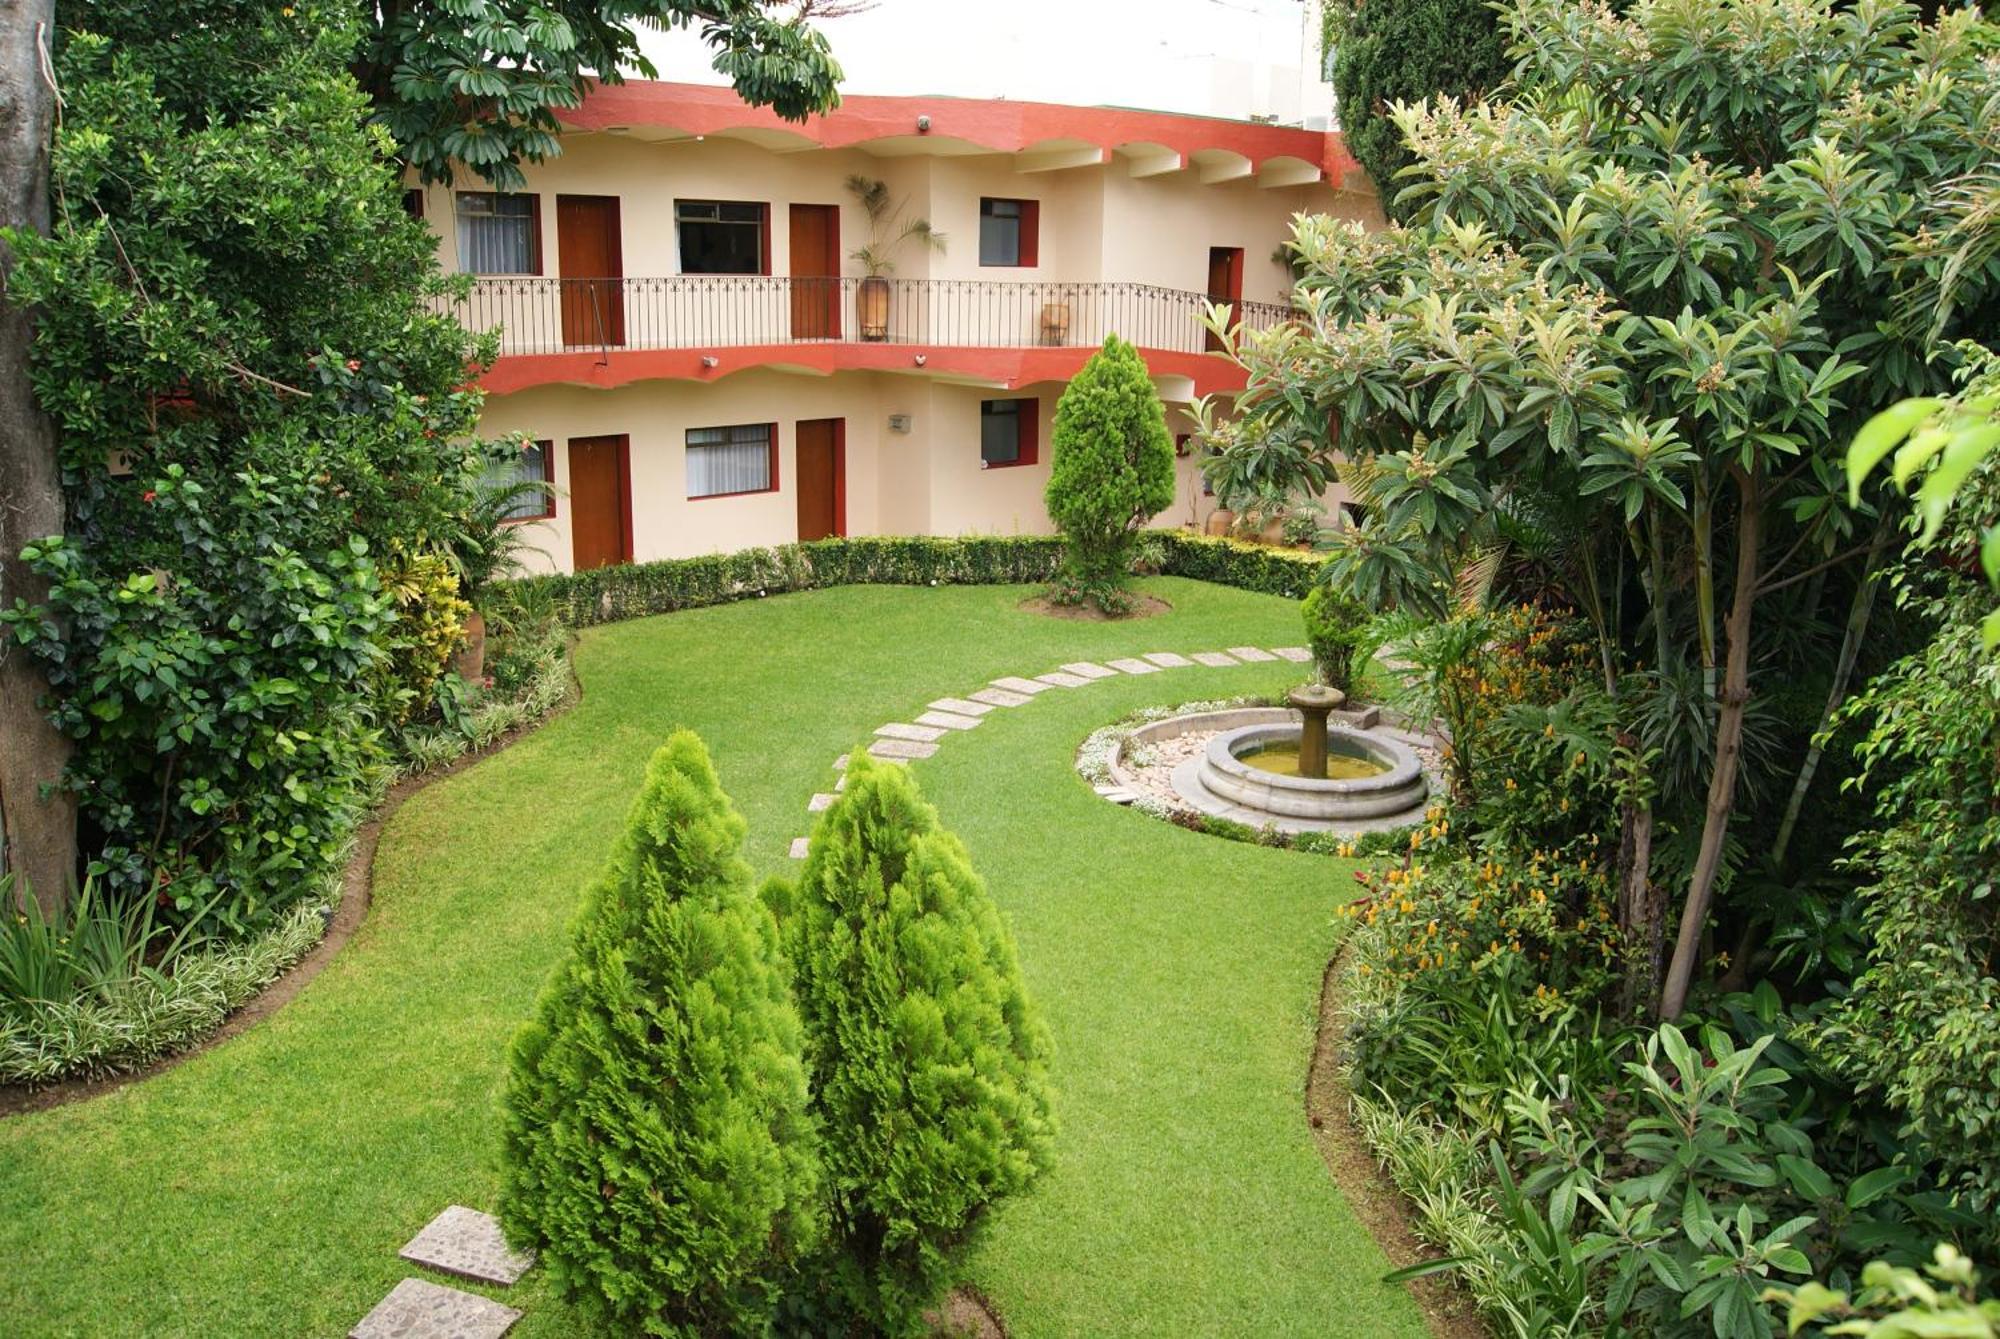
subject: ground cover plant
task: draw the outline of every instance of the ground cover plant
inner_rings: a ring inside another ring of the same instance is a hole
[[[369,920],[301,997],[247,1033],[160,1076],[87,1103],[0,1121],[0,1244],[12,1262],[0,1303],[14,1332],[251,1335],[343,1332],[407,1272],[394,1252],[447,1202],[492,1208],[500,1185],[496,1120],[507,1043],[562,949],[578,891],[601,867],[658,741],[683,725],[709,740],[720,778],[750,826],[744,854],[757,871],[797,876],[785,847],[807,830],[806,799],[833,784],[832,760],[879,724],[994,677],[1137,651],[1299,644],[1298,601],[1165,577],[1138,583],[1174,608],[1142,625],[1057,622],[1017,608],[1038,586],[853,587],[748,601],[586,630],[575,653],[583,694],[574,707],[511,747],[411,797],[384,833]],[[1367,1315],[1378,1335],[1421,1335],[1424,1322],[1328,1178],[1300,1114],[1299,1087],[1332,930],[1328,904],[1350,881],[1347,862],[1212,840],[1106,805],[1074,773],[1075,746],[1101,723],[1160,700],[1283,692],[1303,675],[1284,663],[1121,677],[996,713],[912,773],[968,850],[1014,932],[1022,970],[1049,1029],[1061,1132],[1055,1164],[1033,1189],[1000,1209],[967,1269],[1019,1336],[1130,1332],[1324,1335],[1328,1316]],[[538,1269],[505,1295],[529,1337],[585,1331]],[[772,654],[783,645],[821,648],[812,658]]]

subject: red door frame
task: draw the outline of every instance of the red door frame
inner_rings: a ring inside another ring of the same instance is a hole
[[[598,442],[609,441],[615,443],[615,463],[620,531],[619,562],[628,564],[634,561],[634,541],[633,508],[629,434],[592,434],[565,439],[565,455],[569,453],[577,442]],[[575,528],[578,512],[572,507],[571,516],[572,569],[575,570]],[[570,474],[573,479],[576,471],[572,460]],[[551,458],[551,475],[555,470]]]
[[[799,420],[794,423],[794,449],[796,454],[798,437],[797,428],[806,424],[826,422],[833,425],[833,450],[832,454],[834,527],[833,534],[838,537],[847,537],[847,516],[845,440],[846,421],[844,416],[828,418]],[[795,459],[793,474],[795,479],[802,476]]]

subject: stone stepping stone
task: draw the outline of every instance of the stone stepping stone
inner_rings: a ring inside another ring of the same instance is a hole
[[[943,737],[946,731],[937,727],[896,722],[882,725],[874,732],[880,738],[926,743],[931,743]]]
[[[928,704],[931,710],[967,717],[982,717],[993,709],[991,704],[952,697],[937,699]]]
[[[1107,661],[1110,667],[1125,674],[1138,675],[1159,672],[1160,667],[1144,660],[1133,658],[1123,658]]]
[[[1176,653],[1145,653],[1142,658],[1161,668],[1190,667],[1194,663],[1187,658]]]
[[[1275,647],[1271,649],[1276,656],[1297,663],[1304,663],[1312,660],[1312,654],[1309,649],[1302,647]]]
[[[1193,660],[1200,665],[1208,667],[1219,667],[1232,666],[1241,663],[1228,654],[1221,652],[1198,652],[1193,654]]]
[[[789,855],[792,860],[804,860],[809,853],[809,838],[801,836],[793,839],[789,847]]]
[[[484,1282],[512,1285],[535,1263],[533,1254],[513,1251],[506,1242],[498,1221],[488,1214],[455,1204],[442,1211],[398,1252],[406,1260],[444,1272]]]
[[[1095,787],[1097,795],[1119,805],[1131,805],[1137,797],[1134,792],[1122,787],[1109,785]]]
[[[938,744],[891,738],[880,738],[869,745],[868,752],[876,758],[892,761],[903,761],[925,759],[934,755],[938,749]]]
[[[1081,687],[1092,681],[1084,677],[1062,671],[1055,671],[1037,676],[1042,683],[1065,688]]]
[[[951,730],[969,730],[981,724],[981,718],[974,716],[965,716],[938,710],[932,710],[917,716],[916,720],[919,725],[935,727]]]
[[[1245,646],[1227,648],[1228,652],[1242,661],[1254,663],[1275,661],[1279,658],[1268,651],[1255,647]]]
[[[836,780],[835,793],[844,792],[846,788],[848,777],[844,774]]]
[[[1001,689],[1029,696],[1035,695],[1048,690],[1052,685],[1037,680],[1015,676],[1006,676],[990,681],[992,685]]]
[[[520,1318],[523,1312],[481,1296],[411,1277],[403,1280],[349,1332],[349,1339],[499,1339]]]
[[[1001,706],[1010,707],[1022,705],[1032,700],[1030,696],[1010,691],[1003,688],[986,688],[970,694],[972,700],[992,706]]]
[[[850,759],[850,754],[843,753],[836,758],[833,763],[833,769],[837,771],[844,771],[848,766]]]
[[[1090,680],[1117,676],[1117,670],[1091,662],[1070,662],[1059,667],[1063,671]]]
[[[809,801],[808,812],[816,813],[824,811],[831,807],[837,798],[834,793],[815,793]]]

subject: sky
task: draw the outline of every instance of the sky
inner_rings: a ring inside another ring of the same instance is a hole
[[[1301,0],[879,0],[865,12],[825,21],[823,27],[847,76],[843,92],[886,94],[933,94],[1091,105],[1105,104],[1228,117],[1274,115],[1287,123],[1329,113],[1332,95],[1317,78],[1316,7]],[[666,80],[721,84],[696,33],[648,34],[641,43]]]

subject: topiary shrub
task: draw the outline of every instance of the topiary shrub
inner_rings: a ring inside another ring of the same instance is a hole
[[[1498,14],[1483,0],[1329,0],[1324,13],[1341,129],[1347,147],[1374,182],[1388,216],[1406,221],[1410,211],[1395,202],[1404,184],[1396,175],[1414,160],[1388,111],[1391,101],[1413,102],[1443,94],[1468,102],[1498,86],[1511,70]]]
[[[1173,447],[1158,394],[1135,347],[1113,334],[1076,375],[1059,400],[1051,436],[1052,466],[1044,497],[1049,515],[1067,542],[1064,574],[1051,598],[1073,602],[1094,601],[1107,613],[1127,612],[1131,604],[1123,595],[1136,535],[1149,519],[1173,503],[1175,492]]]
[[[1302,611],[1308,645],[1312,652],[1322,682],[1352,697],[1355,691],[1361,634],[1369,615],[1357,602],[1325,585],[1315,585],[1303,601]]]
[[[745,824],[722,791],[700,739],[681,730],[655,753],[621,839],[577,914],[571,952],[555,971],[528,1023],[513,1042],[504,1106],[502,1224],[513,1242],[537,1248],[560,1289],[606,1328],[657,1335],[757,1333],[769,1325],[790,1262],[816,1242],[818,1174],[797,1015],[789,997],[775,918],[752,889],[750,869],[739,854]]]
[[[806,1032],[815,1111],[824,1130],[838,1132],[823,1154],[836,1244],[819,1281],[825,1310],[867,1333],[923,1333],[921,1315],[951,1281],[953,1263],[994,1203],[1023,1189],[1046,1167],[1052,1131],[1046,1073],[1048,1038],[1024,988],[1010,935],[957,838],[943,829],[904,767],[872,762],[857,752],[844,792],[817,828],[787,924]]]

